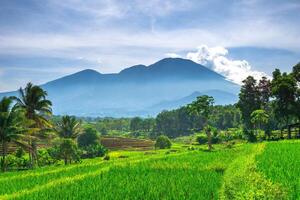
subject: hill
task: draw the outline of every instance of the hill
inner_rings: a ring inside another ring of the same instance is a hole
[[[155,115],[163,109],[173,108],[183,104],[179,102],[186,102],[185,98],[190,100],[196,96],[189,96],[197,91],[203,94],[212,95],[218,104],[225,104],[234,103],[239,86],[227,80],[219,74],[201,65],[189,60],[178,58],[165,58],[149,66],[141,65],[132,66],[123,70],[119,73],[111,74],[102,74],[94,70],[88,69],[54,80],[42,85],[43,88],[48,91],[49,98],[53,103],[53,110],[55,114],[69,114],[81,116],[110,116],[114,117],[125,116],[133,116],[137,115],[142,116]],[[0,96],[10,95],[16,93],[2,93]],[[157,107],[160,103],[161,107]]]

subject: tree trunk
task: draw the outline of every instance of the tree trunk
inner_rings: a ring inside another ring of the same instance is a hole
[[[6,170],[6,142],[4,141],[2,141],[2,157],[1,164],[2,166],[1,167],[3,172],[7,171]]]
[[[288,139],[291,139],[291,128],[288,124]]]
[[[208,140],[208,150],[210,151],[212,148],[211,133],[211,131],[209,131],[207,132]]]
[[[65,155],[64,157],[64,164],[67,165],[68,163],[68,159]]]
[[[33,167],[38,166],[38,156],[37,149],[37,145],[35,141],[32,141],[32,147],[33,161]]]
[[[31,138],[30,141],[28,143],[28,148],[29,162],[30,166],[28,167],[33,168],[33,160],[32,155],[31,142]]]
[[[286,121],[286,125],[288,132],[288,139],[291,139],[291,127],[289,125],[289,119],[287,116]]]

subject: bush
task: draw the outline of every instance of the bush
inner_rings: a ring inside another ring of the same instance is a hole
[[[30,164],[29,160],[28,158],[23,156],[24,157],[17,157],[12,154],[11,154],[7,156],[5,162],[5,166],[6,164],[7,169],[14,169],[19,170],[27,168]]]
[[[79,162],[80,160],[80,156],[79,151],[77,147],[77,146],[72,139],[62,139],[62,140],[59,146],[59,157],[64,160],[64,163],[67,164],[73,162],[71,161]]]
[[[160,136],[156,139],[155,148],[163,149],[170,148],[171,148],[171,144],[172,146],[170,139],[166,136],[162,135]]]
[[[95,144],[97,145],[90,145],[86,147],[83,149],[83,153],[81,154],[81,158],[89,158],[102,157],[107,153],[107,149],[103,146],[99,144]]]
[[[256,142],[257,140],[257,138],[253,130],[244,129],[244,134],[248,142]]]
[[[208,138],[206,134],[202,133],[198,135],[197,134],[196,141],[200,144],[207,144],[208,140]]]
[[[221,142],[221,141],[220,137],[216,136],[213,136],[211,142],[213,143],[211,144],[216,144]]]
[[[106,154],[103,159],[103,160],[107,160],[106,161],[110,160],[110,156],[107,154]]]
[[[82,133],[84,134],[79,135],[78,140],[77,138],[78,146],[81,147],[86,147],[91,145],[95,145],[99,143],[99,134],[96,129],[89,127],[87,128],[86,128],[84,132]]]
[[[38,162],[39,166],[43,166],[55,164],[58,162],[57,155],[56,157],[51,155],[51,153],[47,150],[49,149],[41,149],[39,150],[38,151]]]
[[[15,153],[15,156],[18,158],[22,158],[25,154],[25,152],[23,148],[19,147],[19,149],[18,147]]]

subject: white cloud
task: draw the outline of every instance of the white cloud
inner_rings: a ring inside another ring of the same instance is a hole
[[[178,54],[174,53],[166,53],[165,56],[169,58],[181,58],[182,56]]]
[[[252,76],[259,80],[263,76],[269,77],[263,72],[253,70],[249,63],[245,60],[232,60],[228,58],[227,59],[228,51],[226,48],[218,46],[219,47],[209,47],[205,45],[202,45],[197,48],[197,51],[187,53],[187,58],[193,61],[208,67],[224,76],[229,80],[235,82],[233,83],[241,84],[244,79],[248,76]]]

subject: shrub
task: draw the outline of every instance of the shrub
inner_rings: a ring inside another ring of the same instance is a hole
[[[25,152],[23,148],[19,147],[19,149],[18,147],[15,153],[15,156],[18,158],[22,158],[25,154]]]
[[[221,142],[221,141],[220,137],[216,136],[213,136],[212,138],[212,142],[211,140],[212,144],[216,144]]]
[[[156,139],[155,148],[163,149],[170,148],[171,148],[171,144],[172,146],[170,139],[166,136],[162,135],[160,136]]]
[[[89,158],[102,157],[107,153],[107,149],[102,145],[98,144],[94,145],[90,145],[86,147],[83,149],[83,153],[81,154],[81,158]]]
[[[257,140],[257,138],[253,130],[244,129],[244,134],[248,142],[256,142]]]
[[[80,161],[79,151],[76,145],[73,140],[68,138],[69,139],[62,139],[62,140],[59,146],[59,155],[61,159],[63,159],[65,164],[71,163],[74,160],[76,162]]]
[[[86,147],[91,145],[95,145],[99,143],[99,134],[96,129],[89,127],[87,128],[86,128],[84,132],[80,135],[79,136],[77,140],[79,148],[80,147]]]
[[[110,156],[107,154],[106,154],[103,159],[103,160],[107,160],[106,161],[110,160]]]
[[[38,150],[38,159],[39,157],[38,162],[39,166],[44,166],[49,165],[56,164],[58,161],[57,157],[53,157],[50,152],[46,149],[42,149]]]
[[[206,144],[208,142],[208,138],[206,134],[204,133],[200,133],[202,134],[197,135],[196,140],[199,144]]]
[[[28,158],[23,156],[24,157],[17,157],[12,154],[11,154],[6,157],[5,164],[8,169],[16,169],[18,170],[27,168],[30,164],[29,160]]]

